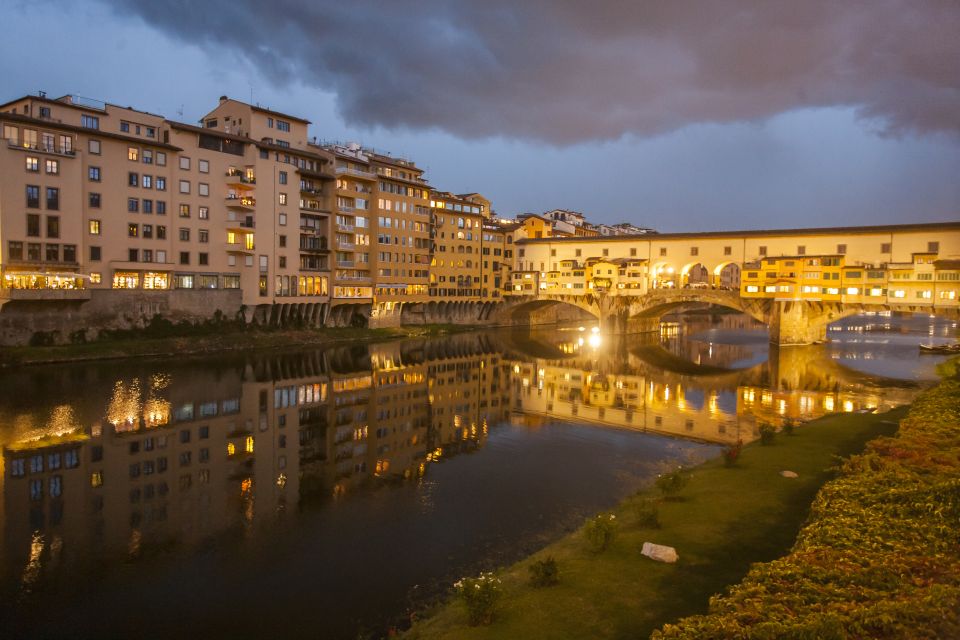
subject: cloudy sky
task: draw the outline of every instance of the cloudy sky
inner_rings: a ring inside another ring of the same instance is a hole
[[[626,221],[667,231],[960,220],[960,4],[954,0],[767,0],[763,1],[481,0],[352,1],[302,0],[85,0],[81,2],[4,0],[5,36],[0,42],[3,100],[45,89],[51,96],[72,93],[151,111],[195,123],[224,94],[312,119],[312,135],[329,140],[353,140],[412,159],[427,169],[430,183],[443,190],[485,193],[502,216],[561,207],[579,210],[600,223]]]

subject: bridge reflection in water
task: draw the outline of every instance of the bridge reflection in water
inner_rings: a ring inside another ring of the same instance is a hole
[[[262,525],[300,518],[299,504],[319,500],[345,500],[358,488],[423,479],[435,462],[480,449],[495,426],[508,421],[530,425],[561,420],[646,431],[716,443],[753,440],[759,423],[812,418],[829,412],[881,408],[910,400],[914,385],[866,376],[837,364],[818,346],[782,350],[768,361],[756,354],[757,345],[687,344],[685,352],[667,339],[592,339],[589,330],[552,333],[479,333],[292,353],[259,354],[185,363],[126,363],[40,368],[9,375],[0,404],[0,442],[3,446],[0,543],[0,600],[15,608],[27,606],[72,571],[101,573],[104,567],[163,549],[196,549],[226,534],[243,538]]]

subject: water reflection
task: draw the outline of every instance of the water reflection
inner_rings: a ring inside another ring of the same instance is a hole
[[[92,579],[117,566],[170,550],[203,549],[222,538],[255,540],[257,529],[302,518],[304,505],[349,502],[350,496],[367,488],[411,484],[421,488],[420,503],[431,508],[430,466],[481,449],[498,425],[538,426],[559,420],[661,434],[719,444],[753,440],[761,423],[810,418],[831,412],[881,409],[911,400],[915,384],[871,375],[839,365],[828,346],[793,348],[768,355],[764,334],[738,315],[665,326],[664,335],[642,340],[601,338],[587,328],[545,333],[477,333],[444,338],[200,361],[34,368],[8,377],[0,396],[0,442],[2,446],[0,599],[24,612],[40,602],[44,590],[61,588],[71,575]]]

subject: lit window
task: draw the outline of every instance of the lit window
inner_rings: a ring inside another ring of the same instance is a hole
[[[101,229],[101,224],[100,220],[92,219],[88,223],[89,233],[92,235],[100,235]]]
[[[128,147],[128,160],[133,161],[139,161],[139,149],[135,147]]]

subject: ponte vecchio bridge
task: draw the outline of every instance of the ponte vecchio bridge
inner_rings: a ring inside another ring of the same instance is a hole
[[[708,303],[739,310],[767,324],[772,344],[807,344],[826,340],[827,324],[860,312],[888,310],[956,315],[960,309],[960,222],[859,227],[662,234],[616,237],[561,237],[518,241],[509,299],[497,313],[515,320],[540,309],[561,304],[573,305],[596,317],[605,331],[624,333],[657,330],[661,315],[686,306]]]

